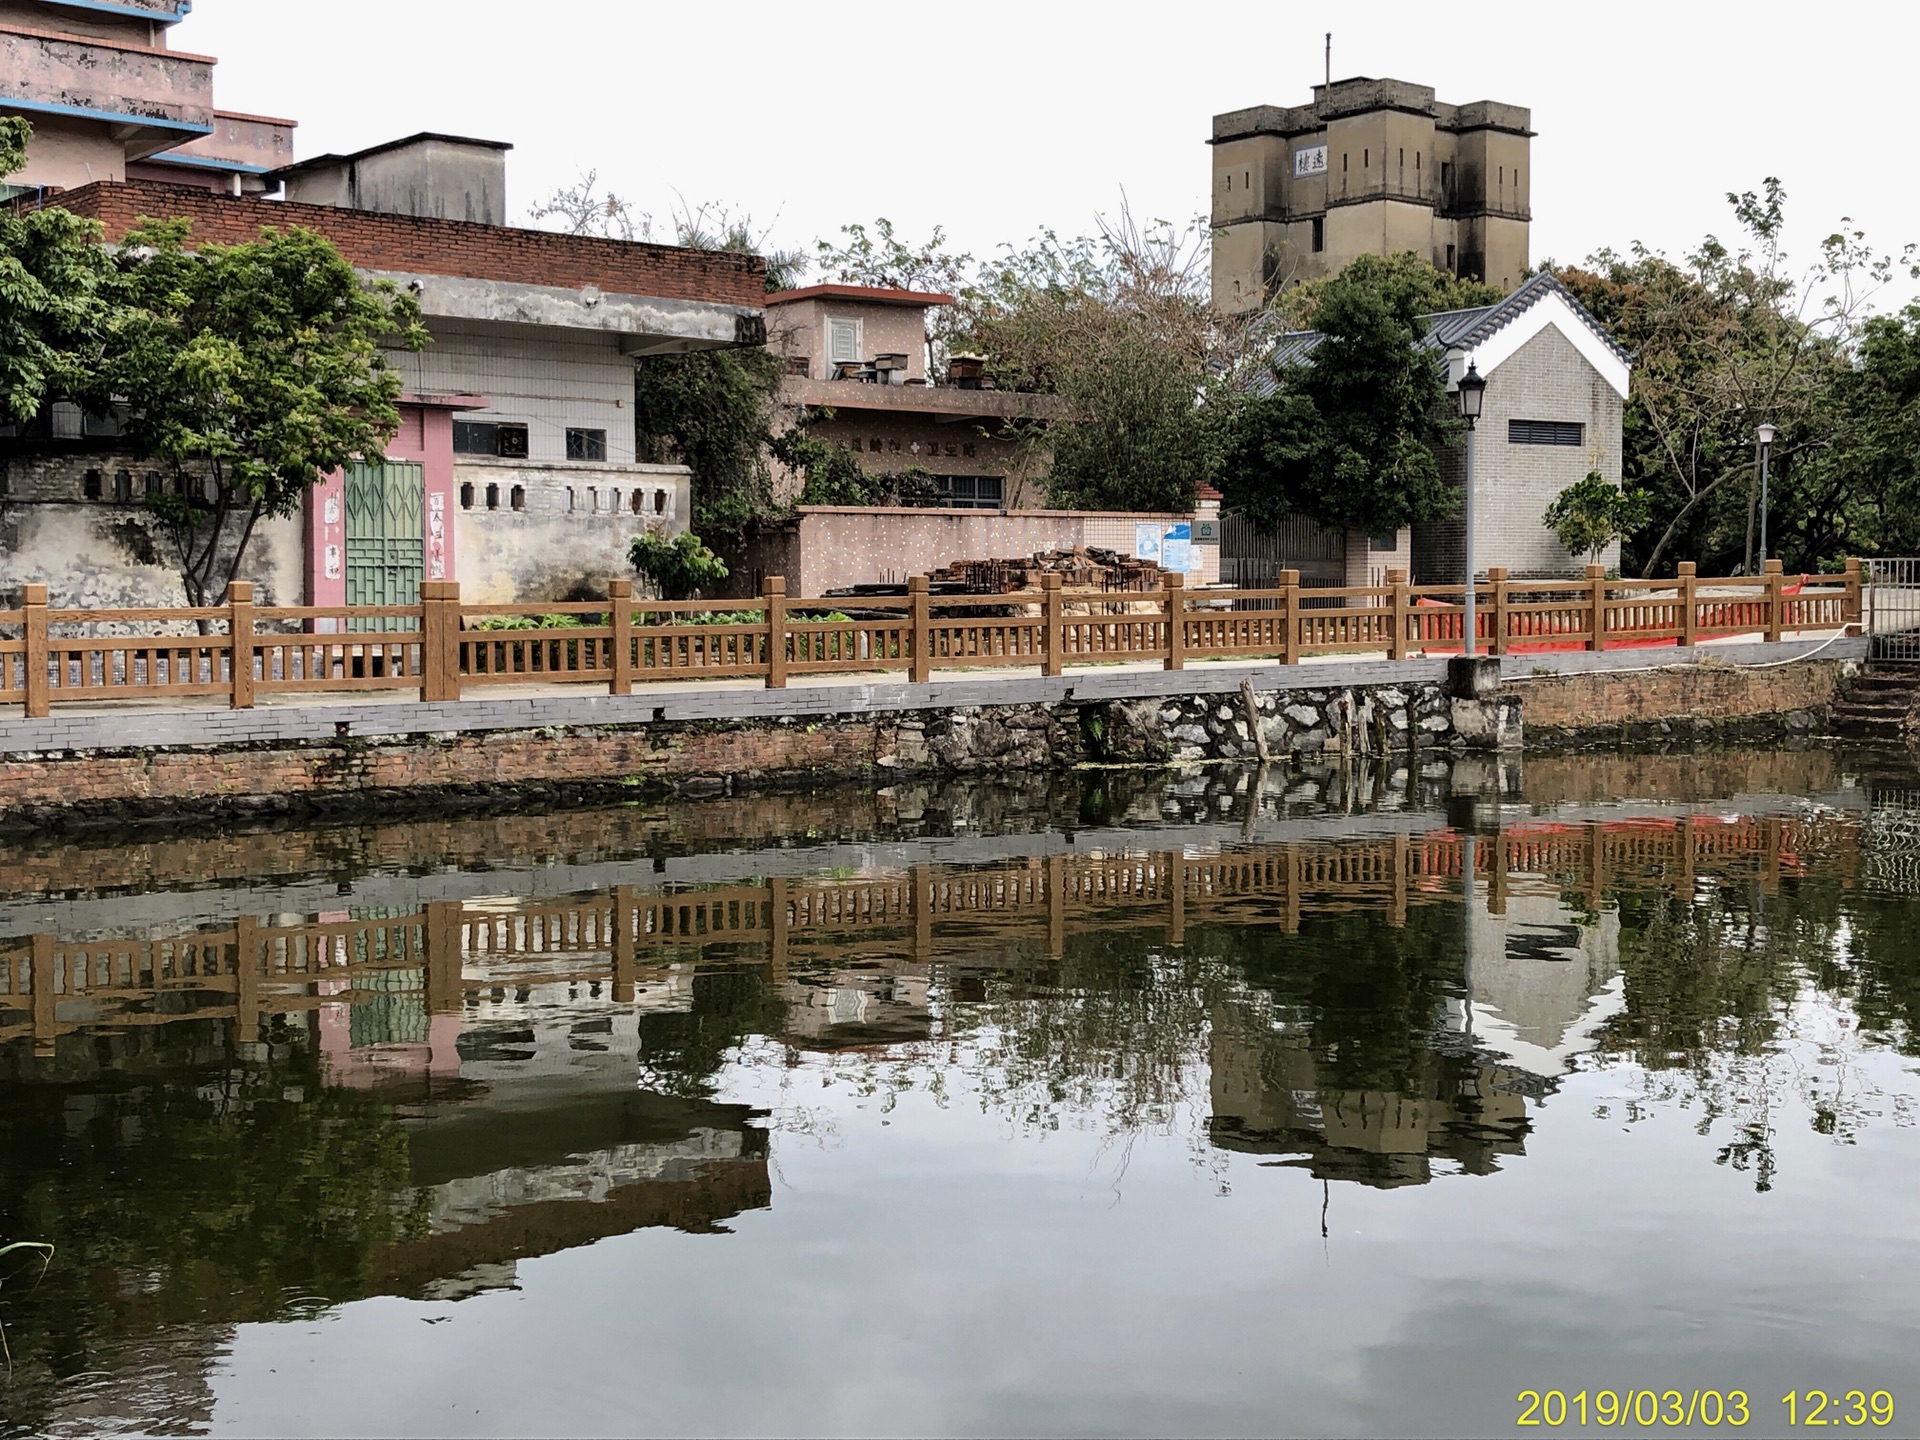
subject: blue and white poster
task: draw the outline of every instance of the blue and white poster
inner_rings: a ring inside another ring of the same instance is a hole
[[[1197,570],[1192,543],[1192,526],[1184,523],[1173,526],[1166,531],[1161,544],[1161,566],[1168,571],[1189,574]]]

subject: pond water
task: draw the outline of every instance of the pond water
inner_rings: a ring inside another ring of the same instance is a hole
[[[1512,1434],[1605,1429],[1920,1434],[1920,1127],[1920,779],[1895,765],[1807,753],[1537,760],[1502,771],[1223,772],[1189,779],[1100,775],[1011,787],[929,787],[401,823],[0,842],[0,1241],[52,1245],[0,1257],[0,1319],[11,1360],[0,1417],[9,1433],[468,1434]]]

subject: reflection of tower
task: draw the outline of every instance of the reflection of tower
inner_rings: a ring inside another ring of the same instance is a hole
[[[1208,1138],[1221,1149],[1283,1158],[1276,1163],[1304,1168],[1317,1177],[1389,1188],[1430,1181],[1434,1159],[1448,1159],[1470,1174],[1491,1173],[1501,1155],[1522,1155],[1528,1123],[1524,1096],[1540,1091],[1537,1082],[1471,1054],[1429,1053],[1415,1082],[1401,1089],[1351,1089],[1325,1085],[1305,1034],[1256,1030],[1237,1017],[1217,1011],[1210,1026],[1211,1109]]]

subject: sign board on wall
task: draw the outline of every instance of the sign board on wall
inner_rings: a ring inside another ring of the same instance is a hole
[[[1159,564],[1163,569],[1191,575],[1200,572],[1199,554],[1193,544],[1193,526],[1183,522],[1169,526],[1157,523],[1136,523],[1135,558]]]
[[[1328,147],[1324,144],[1316,146],[1302,147],[1294,151],[1294,178],[1305,178],[1327,174]]]

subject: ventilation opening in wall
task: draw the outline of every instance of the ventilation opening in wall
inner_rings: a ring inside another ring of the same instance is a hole
[[[637,489],[631,495],[631,510],[633,514],[640,515],[644,513],[644,492]]]
[[[10,471],[9,462],[3,458],[0,458],[0,497],[6,497],[11,493],[10,486]]]
[[[490,510],[497,510],[500,505],[500,486],[496,483],[489,483],[486,488],[486,508]]]
[[[654,511],[656,515],[664,515],[668,498],[665,490],[655,491],[654,502]]]
[[[475,485],[471,482],[463,482],[459,491],[460,504],[463,509],[471,510],[475,502]]]
[[[164,483],[161,474],[156,470],[149,470],[144,477],[145,494],[149,497],[156,497],[162,494],[164,489]]]
[[[566,492],[567,511],[574,512],[577,508],[577,499],[574,487],[567,487]]]
[[[510,505],[513,511],[524,511],[526,504],[526,491],[524,486],[515,485],[510,492]]]
[[[123,469],[116,472],[114,479],[114,499],[120,503],[130,503],[133,499],[133,476],[130,470]]]

